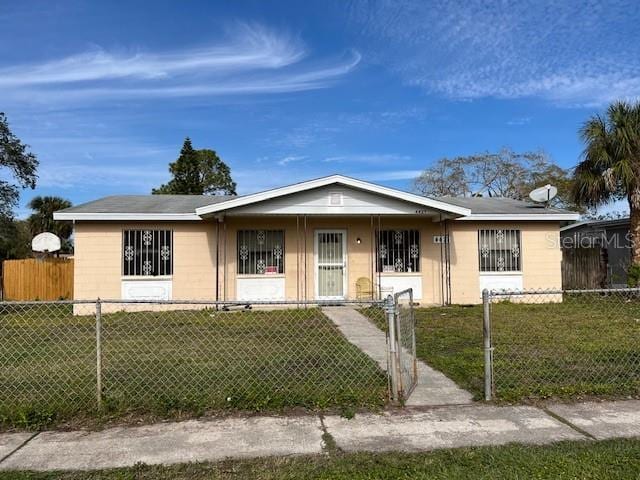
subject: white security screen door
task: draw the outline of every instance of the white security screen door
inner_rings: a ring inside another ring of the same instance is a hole
[[[346,230],[321,230],[316,232],[315,244],[316,260],[316,295],[318,299],[344,299],[346,296]]]

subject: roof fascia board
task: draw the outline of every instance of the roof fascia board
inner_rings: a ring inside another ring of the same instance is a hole
[[[202,221],[201,217],[193,213],[156,213],[152,214],[146,213],[101,213],[67,212],[54,212],[53,216],[54,220],[64,220],[85,221],[90,220],[113,221],[121,221],[123,220],[132,221]]]
[[[263,201],[274,198],[334,184],[338,184],[388,196],[435,209],[461,215],[468,215],[472,212],[466,208],[457,206],[440,201],[397,190],[342,176],[331,176],[261,192],[214,204],[197,208],[195,211],[197,215],[204,215]]]
[[[577,220],[580,215],[576,213],[569,213],[561,214],[556,214],[474,214],[456,219],[456,221],[493,221],[491,220],[500,221],[525,221],[529,220],[540,221],[554,221]]]
[[[570,230],[587,225],[590,225],[594,222],[588,221],[578,221],[580,222],[573,223],[560,228],[561,232]]]

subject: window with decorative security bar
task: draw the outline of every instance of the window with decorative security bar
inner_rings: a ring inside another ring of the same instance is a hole
[[[238,274],[284,274],[284,257],[285,251],[283,230],[239,230],[237,234],[237,241],[238,247],[237,252]]]
[[[488,230],[478,230],[479,268],[481,272],[517,272],[521,271],[521,234],[520,230],[510,229],[488,229]]]
[[[376,236],[377,268],[377,272],[420,272],[420,232],[417,230],[379,230]]]
[[[123,230],[123,276],[157,276],[172,275],[172,267],[173,253],[172,249],[173,241],[173,230]]]

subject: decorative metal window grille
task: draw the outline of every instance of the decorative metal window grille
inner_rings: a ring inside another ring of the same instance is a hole
[[[174,233],[170,230],[123,230],[123,275],[128,276],[153,276],[172,275],[173,243],[172,238]]]
[[[521,255],[520,230],[498,229],[493,229],[489,230],[478,230],[479,267],[481,272],[504,272],[521,271]]]
[[[377,272],[420,272],[420,235],[418,230],[383,230],[377,232],[376,253],[377,251]]]
[[[237,252],[238,274],[280,274],[284,273],[284,230],[239,230],[237,236],[238,247]]]

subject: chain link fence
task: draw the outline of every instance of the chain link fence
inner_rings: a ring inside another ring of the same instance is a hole
[[[411,289],[407,289],[394,295],[395,319],[395,340],[397,344],[397,357],[398,361],[399,381],[398,390],[400,399],[407,400],[413,391],[417,383],[417,367],[415,333],[415,320],[413,306],[413,293]]]
[[[0,302],[0,421],[6,425],[39,425],[81,414],[101,412],[120,413],[134,411],[164,414],[177,411],[199,413],[223,409],[260,411],[294,407],[316,408],[367,407],[378,408],[384,405],[389,395],[387,375],[373,360],[345,338],[338,329],[322,312],[322,305],[297,302],[255,302],[249,307],[241,303],[187,302],[145,302],[100,301],[96,302]],[[354,307],[367,307],[385,319],[382,302],[358,302]]]
[[[485,397],[491,399],[491,393],[502,400],[519,400],[528,398],[575,397],[596,395],[633,396],[640,395],[640,289],[635,289],[604,290],[556,291],[485,292]]]

